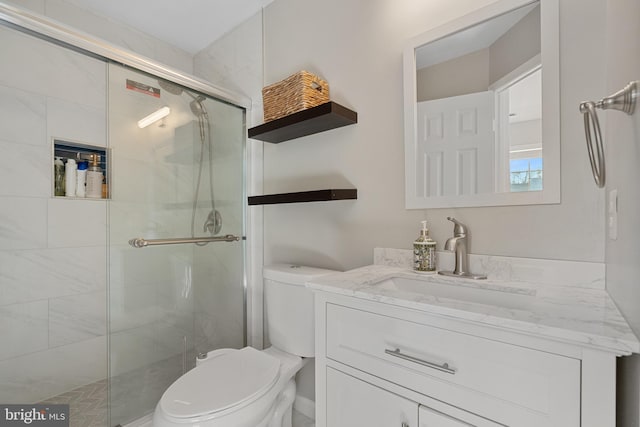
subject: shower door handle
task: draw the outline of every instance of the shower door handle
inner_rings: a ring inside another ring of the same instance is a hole
[[[141,248],[149,246],[179,244],[203,243],[222,242],[234,242],[243,239],[239,236],[229,234],[224,236],[206,237],[177,238],[161,239],[153,239],[135,238],[128,241],[130,245],[135,248]]]

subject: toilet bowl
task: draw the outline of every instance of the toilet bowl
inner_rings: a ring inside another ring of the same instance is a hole
[[[275,265],[264,268],[264,288],[267,326],[273,346],[262,351],[249,347],[238,349],[219,349],[208,353],[206,358],[193,369],[182,376],[167,389],[158,403],[153,418],[153,427],[290,427],[292,406],[296,394],[295,375],[314,354],[313,294],[303,286],[308,280],[334,271],[287,265]]]

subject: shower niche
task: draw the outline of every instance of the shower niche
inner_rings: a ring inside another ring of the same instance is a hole
[[[109,150],[104,147],[54,138],[52,145],[52,185],[51,192],[52,196],[58,198],[77,199],[98,200],[110,198],[110,162],[111,158]]]

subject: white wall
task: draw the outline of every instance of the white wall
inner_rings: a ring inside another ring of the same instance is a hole
[[[489,79],[490,61],[489,48],[486,48],[434,65],[416,70],[416,82],[417,102],[432,100],[486,91],[491,83]]]
[[[638,262],[640,258],[640,195],[637,188],[640,177],[640,110],[637,104],[635,114],[631,117],[619,112],[601,112],[600,117],[606,119],[606,131],[604,137],[607,165],[607,180],[606,191],[618,189],[618,240],[606,239],[606,259],[607,289],[637,335],[640,336],[640,266]],[[605,92],[595,97],[599,98],[617,91],[631,80],[640,80],[640,22],[640,3],[635,0],[608,0],[606,13],[607,43],[607,83]],[[618,427],[638,427],[640,423],[640,355],[619,359],[618,370],[618,392],[621,397],[618,401]]]
[[[3,0],[8,4],[12,4],[21,8],[30,10],[77,29],[147,57],[189,73],[193,72],[193,56],[178,48],[135,29],[78,7],[63,0]]]
[[[392,2],[380,0],[324,1],[321,6],[310,0],[277,0],[265,9],[264,31],[265,59],[264,84],[276,82],[301,69],[317,73],[330,83],[331,99],[359,112],[359,124],[278,144],[264,144],[264,189],[267,194],[311,189],[353,187],[358,188],[358,200],[271,206],[264,207],[265,262],[291,262],[341,270],[371,264],[373,247],[409,248],[417,233],[419,220],[430,219],[433,237],[442,244],[453,230],[445,217],[454,216],[469,226],[473,236],[472,253],[604,262],[604,196],[590,182],[591,177],[582,134],[582,120],[577,111],[578,103],[585,98],[596,97],[604,89],[604,66],[598,55],[603,52],[604,40],[600,24],[606,6],[598,0],[562,0],[561,5],[561,45],[562,203],[558,205],[408,211],[404,209],[404,166],[402,76],[402,50],[409,38],[493,2],[489,0],[430,1],[404,0]],[[299,392],[306,397],[312,397],[312,390],[306,387]]]
[[[515,25],[499,38],[489,47],[490,51],[490,84],[494,83],[512,71],[540,53],[541,49],[541,27],[540,5],[530,12]]]
[[[453,231],[445,216],[451,215],[468,224],[473,235],[471,251],[475,253],[602,262],[604,258],[603,195],[592,186],[577,106],[582,99],[601,93],[604,87],[604,65],[597,59],[605,43],[599,28],[605,5],[601,1],[561,1],[561,45],[562,201],[561,205],[410,211],[404,209],[403,184],[404,174],[402,116],[402,49],[410,37],[478,8],[491,1],[431,1],[325,1],[321,7],[309,0],[278,0],[265,8],[265,84],[277,81],[300,69],[316,72],[329,82],[332,99],[359,112],[359,124],[275,145],[266,144],[264,151],[264,192],[281,192],[330,187],[357,187],[360,195],[357,201],[271,206],[265,207],[265,262],[288,261],[339,269],[347,269],[371,263],[373,246],[408,248],[417,235],[418,222],[425,217],[429,218],[435,239],[442,244]],[[301,18],[313,15],[314,20]]]

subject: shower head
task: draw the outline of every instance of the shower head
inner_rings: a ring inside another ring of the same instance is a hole
[[[196,96],[189,92],[185,90],[177,84],[167,80],[158,79],[158,83],[161,88],[174,95],[180,95],[185,93],[193,99],[190,103],[190,107],[193,114],[197,117],[202,117],[207,116],[207,111],[202,103],[206,98],[201,95]]]
[[[181,95],[185,93],[194,100],[198,100],[198,99],[202,100],[206,99],[202,95],[196,96],[190,92],[179,85],[170,81],[158,79],[158,83],[161,88],[174,95]]]
[[[159,84],[161,88],[174,95],[180,95],[184,92],[183,88],[176,84],[172,82],[165,80],[158,79],[158,84]]]
[[[202,96],[198,96],[197,98],[194,98],[194,100],[190,102],[190,106],[192,113],[197,117],[207,116],[207,111],[202,103],[206,98]]]

